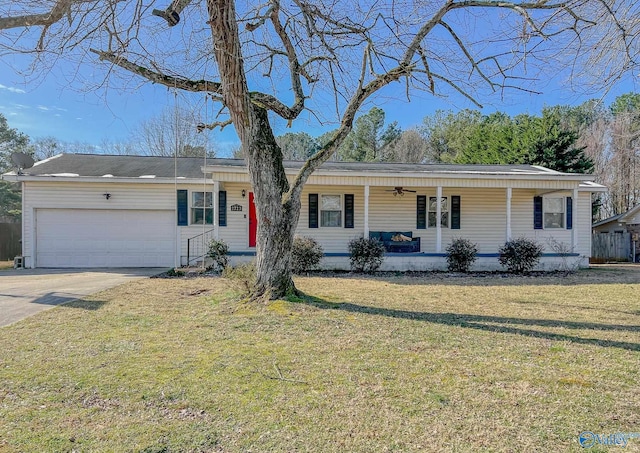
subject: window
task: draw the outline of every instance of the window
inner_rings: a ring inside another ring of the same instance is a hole
[[[428,216],[428,227],[432,228],[436,227],[437,209],[437,197],[429,197]],[[440,223],[441,227],[448,228],[449,226],[449,211],[448,198],[443,196],[440,200],[441,212],[441,216]]]
[[[565,198],[544,198],[544,229],[564,228],[564,218],[565,220],[564,212]]]
[[[321,207],[320,211],[321,217],[321,227],[341,227],[342,210],[341,199],[341,195],[321,195]]]
[[[191,217],[191,224],[203,224],[203,222],[208,225],[213,224],[213,201],[212,192],[192,192]]]

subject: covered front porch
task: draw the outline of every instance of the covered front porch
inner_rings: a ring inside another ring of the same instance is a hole
[[[586,176],[563,174],[537,167],[517,168],[494,166],[480,168],[476,166],[402,166],[402,172],[387,170],[400,168],[398,164],[361,166],[354,172],[352,163],[336,163],[333,168],[322,168],[310,177],[302,193],[302,205],[296,235],[315,237],[323,247],[325,254],[323,268],[348,268],[348,244],[352,239],[382,232],[403,233],[420,247],[400,247],[387,253],[384,267],[390,270],[417,270],[443,267],[446,246],[453,238],[464,237],[477,244],[479,252],[478,268],[496,268],[499,248],[508,240],[522,236],[534,239],[545,247],[545,263],[560,258],[548,244],[551,239],[564,245],[571,256],[581,260],[590,255],[590,238],[591,192],[598,189],[591,183],[582,183]],[[242,165],[220,166],[215,164],[203,169],[210,175],[214,192],[223,190],[226,194],[227,226],[213,224],[213,235],[229,244],[234,259],[247,260],[256,253],[251,236],[259,226],[259,214],[253,219],[251,215],[251,188],[246,170]],[[287,170],[293,179],[299,163],[290,163]]]

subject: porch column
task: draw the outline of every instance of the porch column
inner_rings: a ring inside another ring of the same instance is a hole
[[[442,186],[437,186],[436,199],[437,199],[436,212],[436,253],[441,253],[442,249],[442,240],[441,217],[441,206],[442,190]]]
[[[369,186],[368,184],[364,186],[364,229],[363,234],[365,239],[369,237]]]
[[[577,188],[573,190],[572,199],[572,231],[571,235],[572,241],[572,252],[576,253],[578,244],[578,226],[579,228],[578,219],[578,199],[579,193]]]
[[[214,237],[216,240],[219,239],[219,224],[218,226],[219,211],[218,213],[219,205],[218,200],[220,185],[219,181],[213,181],[213,192],[212,196],[213,202],[213,223]]]
[[[511,215],[512,193],[512,188],[508,187],[506,191],[506,241],[510,241],[512,237],[511,220]]]

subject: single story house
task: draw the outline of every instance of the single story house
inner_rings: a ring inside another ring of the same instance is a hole
[[[382,267],[389,270],[420,270],[445,268],[445,248],[453,238],[466,237],[479,245],[478,269],[498,269],[498,250],[506,240],[523,236],[537,241],[546,248],[539,268],[548,269],[559,265],[561,257],[549,245],[549,238],[567,245],[572,252],[568,258],[585,267],[591,252],[591,193],[607,190],[588,175],[562,173],[538,166],[520,165],[464,165],[327,162],[309,178],[302,196],[302,207],[297,234],[314,237],[324,248],[323,268],[349,269],[348,244],[352,238],[372,236],[389,240],[399,232],[413,241],[413,246],[390,249]],[[23,208],[22,254],[24,267],[166,267],[186,265],[199,259],[208,240],[219,237],[229,245],[233,260],[248,260],[255,255],[256,233],[258,224],[248,172],[242,160],[75,154],[62,154],[36,163],[32,168],[3,175],[4,179],[22,184]],[[302,162],[285,162],[286,171],[293,178]]]

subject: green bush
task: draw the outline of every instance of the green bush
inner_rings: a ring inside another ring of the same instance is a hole
[[[208,244],[208,251],[207,255],[213,259],[213,266],[214,270],[219,271],[223,271],[227,267],[228,263],[228,258],[229,248],[227,244],[222,240],[211,239]]]
[[[352,271],[370,273],[374,272],[380,268],[384,259],[385,249],[383,243],[376,239],[366,238],[361,237],[350,241],[348,247],[350,255],[350,262]]]
[[[292,272],[298,274],[307,272],[317,267],[323,257],[323,248],[315,239],[308,237],[295,237],[293,241],[291,256],[291,266]]]
[[[523,237],[506,242],[499,250],[500,255],[499,260],[500,264],[510,272],[518,274],[522,274],[528,272],[534,268],[539,261],[542,254],[542,246],[533,240]]]
[[[448,265],[448,270],[454,272],[469,272],[470,268],[477,258],[478,249],[476,244],[467,239],[459,238],[454,238],[450,244],[446,248],[446,257]]]

